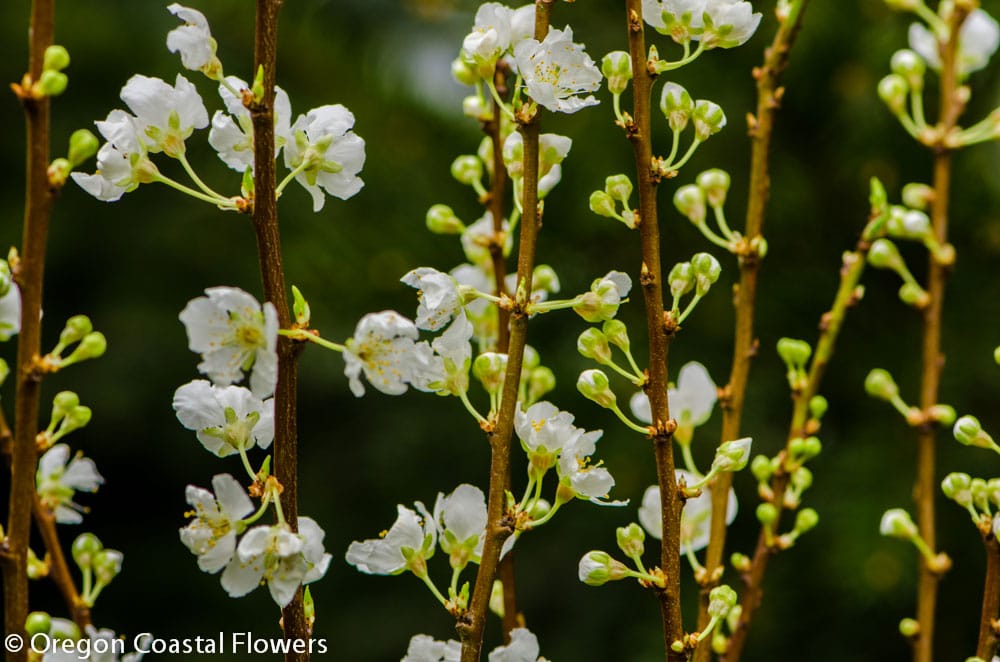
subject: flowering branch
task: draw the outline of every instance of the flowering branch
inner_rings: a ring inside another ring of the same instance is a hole
[[[683,639],[683,627],[680,608],[680,516],[683,505],[676,483],[672,443],[676,423],[670,419],[667,397],[667,364],[669,343],[676,326],[664,314],[659,232],[656,201],[657,180],[653,177],[650,105],[651,86],[656,76],[647,63],[641,0],[626,0],[629,50],[634,74],[633,85],[633,117],[626,124],[626,131],[633,148],[636,167],[642,253],[641,282],[646,311],[649,340],[649,358],[648,379],[644,387],[650,402],[653,425],[653,442],[660,493],[662,531],[661,568],[666,578],[666,586],[656,592],[660,601],[665,649],[668,659],[684,659],[684,655],[673,650],[672,644]]]
[[[27,553],[30,533],[31,511],[34,498],[37,451],[35,443],[39,405],[40,377],[32,367],[40,354],[41,306],[48,226],[54,194],[47,175],[50,132],[50,106],[47,96],[31,94],[31,83],[41,79],[46,48],[52,44],[54,32],[54,0],[35,0],[32,4],[28,74],[20,94],[26,117],[27,137],[26,207],[20,264],[13,271],[22,296],[22,321],[17,355],[15,421],[11,458],[11,483],[6,535],[0,557],[3,565],[5,632],[23,634],[28,610]],[[27,652],[8,652],[8,660],[27,660]]]
[[[290,328],[292,324],[288,305],[282,258],[276,203],[276,178],[274,154],[274,111],[278,13],[282,4],[281,0],[258,0],[255,29],[255,70],[263,72],[263,92],[250,109],[254,135],[254,188],[253,223],[256,235],[265,300],[272,302],[277,310],[279,325],[283,328]],[[278,380],[275,392],[275,473],[282,488],[280,511],[293,532],[298,531],[297,470],[297,358],[303,347],[284,336],[278,339]],[[302,588],[298,587],[294,597],[282,611],[282,622],[285,638],[294,641],[308,639],[310,630],[303,607]],[[289,662],[306,662],[310,655],[290,648],[285,658]]]
[[[784,92],[779,80],[787,65],[789,53],[801,24],[808,0],[796,0],[779,18],[779,28],[770,46],[765,51],[764,64],[752,72],[757,84],[757,112],[749,121],[749,132],[752,142],[749,194],[747,208],[743,250],[739,252],[740,281],[736,293],[735,333],[731,374],[721,400],[723,416],[720,444],[740,437],[740,425],[751,362],[757,351],[757,344],[754,335],[754,317],[760,260],[760,256],[754,245],[761,235],[770,188],[769,154],[775,117]],[[726,471],[718,477],[711,491],[713,500],[709,543],[706,553],[706,583],[702,586],[698,620],[699,631],[703,631],[711,618],[708,614],[709,594],[721,578],[726,536],[726,501],[733,474]],[[698,647],[693,658],[699,662],[705,662],[711,657],[708,647]]]
[[[538,231],[541,223],[538,194],[540,116],[537,111],[529,117],[519,117],[519,129],[523,138],[523,163],[522,218],[519,237],[516,297],[510,315],[507,363],[500,410],[495,425],[488,435],[492,451],[491,456],[489,491],[487,499],[487,526],[482,555],[468,612],[456,626],[462,642],[461,662],[475,662],[480,658],[490,598],[503,543],[514,531],[506,512],[506,493],[510,478],[510,454],[523,358],[526,343],[528,318],[527,305],[531,290]],[[536,0],[534,39],[541,42],[548,32],[552,0]]]

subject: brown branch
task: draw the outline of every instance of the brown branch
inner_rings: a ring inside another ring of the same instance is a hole
[[[537,112],[518,128],[523,137],[523,181],[522,202],[523,214],[519,237],[517,290],[525,292],[525,301],[515,295],[515,303],[510,313],[510,326],[507,364],[500,408],[495,425],[488,435],[491,448],[490,477],[487,501],[488,518],[483,550],[468,611],[457,621],[456,628],[462,642],[461,662],[475,662],[480,659],[490,596],[496,575],[503,542],[513,533],[513,522],[506,511],[505,494],[510,477],[510,454],[523,358],[527,337],[528,314],[526,308],[530,296],[538,233],[541,225],[538,194],[540,116]],[[548,32],[552,0],[536,0],[535,39],[542,41]]]
[[[992,531],[992,521],[987,517],[981,530],[987,559],[987,564],[982,605],[980,627],[976,655],[985,660],[992,660],[997,651],[1000,644],[1000,543]]]
[[[281,328],[291,328],[291,323],[281,251],[280,235],[276,204],[276,178],[274,154],[274,92],[276,68],[278,15],[283,0],[257,0],[255,32],[255,72],[263,67],[263,97],[250,109],[254,132],[254,190],[253,223],[256,235],[265,300],[275,304]],[[278,337],[278,380],[275,392],[275,474],[282,487],[281,506],[286,521],[296,532],[298,519],[297,428],[297,359],[303,347],[284,337]],[[293,599],[282,611],[282,624],[285,638],[294,642],[308,640],[311,632],[303,610],[302,591],[299,587]],[[309,653],[291,651],[285,655],[286,661],[303,662],[309,660]]]
[[[30,368],[40,352],[41,307],[48,227],[54,193],[50,188],[47,174],[50,133],[50,106],[47,98],[37,98],[22,91],[21,95],[26,117],[26,203],[20,264],[16,265],[15,276],[22,298],[22,317],[17,356],[15,426],[11,456],[11,479],[9,507],[5,538],[0,549],[4,584],[4,620],[6,633],[23,634],[28,607],[27,552],[30,534],[31,510],[34,497],[37,454],[35,443],[39,405],[39,376]],[[40,80],[46,48],[52,44],[54,35],[54,0],[35,0],[32,4],[28,82]],[[27,652],[8,653],[8,660],[27,660]]]
[[[784,91],[779,82],[788,60],[789,53],[802,22],[808,0],[803,0],[793,8],[794,13],[783,18],[771,44],[765,51],[763,65],[752,72],[757,83],[757,110],[749,129],[752,145],[749,193],[744,234],[744,253],[739,256],[740,279],[736,296],[735,330],[733,356],[730,377],[722,400],[723,418],[720,444],[740,437],[740,426],[751,363],[757,349],[754,333],[754,318],[760,259],[753,242],[761,236],[770,189],[769,155],[775,118]],[[707,626],[710,619],[707,611],[711,589],[718,585],[722,575],[726,535],[726,517],[728,494],[733,478],[733,473],[725,472],[718,476],[712,486],[712,514],[709,543],[706,552],[706,575],[702,586],[698,618],[699,632]],[[707,662],[711,657],[710,647],[700,646],[695,650],[695,662]]]
[[[50,509],[45,506],[36,493],[33,504],[33,512],[36,525],[46,547],[48,559],[49,576],[62,595],[73,620],[82,630],[92,624],[89,606],[84,602],[80,595],[72,575],[60,542],[55,519]]]
[[[670,418],[667,397],[667,369],[669,345],[675,325],[671,319],[669,332],[664,310],[660,242],[656,197],[657,183],[652,167],[652,153],[650,105],[651,89],[656,74],[650,72],[647,61],[641,0],[626,0],[626,16],[629,48],[633,72],[633,117],[626,124],[626,132],[632,145],[637,173],[642,261],[640,280],[646,311],[649,346],[648,380],[644,389],[649,398],[654,426],[653,446],[661,499],[662,544],[661,549],[661,568],[666,578],[666,586],[656,591],[660,604],[665,655],[668,660],[686,660],[687,652],[672,651],[672,644],[683,639],[683,625],[680,606],[680,518],[683,505],[676,483],[672,442],[675,424]]]

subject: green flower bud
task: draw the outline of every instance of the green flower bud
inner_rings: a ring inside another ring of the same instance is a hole
[[[619,320],[615,319],[604,321],[602,331],[607,338],[608,342],[626,352],[630,351],[630,340],[627,333],[627,328],[625,324]]]
[[[553,268],[550,265],[542,264],[535,267],[532,274],[532,288],[536,291],[545,291],[551,293],[558,293],[560,289],[560,282],[558,276]]]
[[[556,379],[553,372],[549,367],[541,366],[531,370],[528,382],[528,397],[531,402],[537,402],[545,395],[553,390],[556,385]]]
[[[907,49],[902,49],[895,52],[892,57],[890,66],[894,74],[896,74],[904,78],[910,88],[916,91],[920,91],[923,88],[924,76],[926,69],[926,64],[922,58],[914,51]]]
[[[695,109],[694,101],[686,89],[677,83],[669,82],[663,85],[660,101],[660,110],[668,121],[672,131],[682,131],[687,125]]]
[[[0,260],[0,297],[5,296],[9,291],[10,287],[13,282],[13,278],[10,267],[8,262],[4,260]]]
[[[479,82],[479,78],[471,65],[462,57],[460,56],[451,62],[451,71],[452,75],[456,81],[463,85],[471,86],[475,85]]]
[[[808,489],[813,484],[813,474],[808,468],[801,466],[796,469],[791,475],[790,480],[792,485],[798,492],[802,492]]]
[[[870,371],[865,380],[865,390],[868,395],[880,399],[888,401],[898,396],[899,392],[898,387],[890,373],[886,370],[877,368]]]
[[[734,589],[727,585],[720,585],[711,590],[709,596],[709,605],[706,611],[710,617],[715,617],[724,618],[729,612],[738,602],[738,596]]]
[[[26,573],[29,579],[36,580],[45,577],[49,574],[49,566],[47,562],[39,559],[30,546],[27,550],[27,569]]]
[[[52,639],[59,640],[71,640],[76,641],[82,639],[82,634],[79,627],[71,620],[62,618],[52,618],[49,631],[49,635]]]
[[[880,523],[880,531],[881,535],[889,537],[895,537],[903,539],[910,540],[918,536],[919,533],[917,527],[912,520],[908,512],[902,509],[896,508],[888,510],[884,513]]]
[[[460,234],[464,231],[466,227],[449,206],[442,204],[436,204],[429,209],[426,215],[426,225],[429,230],[436,234]]]
[[[903,204],[910,208],[918,210],[925,210],[934,197],[934,189],[924,183],[913,183],[905,184],[902,190],[902,198]]]
[[[615,200],[623,203],[627,202],[633,190],[633,184],[627,175],[623,174],[619,174],[606,177],[605,188],[605,192]]]
[[[770,503],[765,502],[758,505],[756,509],[756,517],[761,524],[765,526],[769,526],[775,522],[778,516],[778,511],[775,505]]]
[[[74,541],[71,547],[71,554],[78,567],[82,570],[92,567],[95,555],[103,549],[103,545],[99,539],[92,533],[82,533]]]
[[[674,204],[678,211],[694,224],[698,226],[705,222],[707,214],[705,192],[701,188],[696,185],[685,185],[676,190],[673,200]]]
[[[94,555],[93,560],[93,568],[97,582],[105,585],[109,583],[120,573],[123,559],[122,553],[116,550],[110,549],[103,549]]]
[[[10,370],[7,361],[1,358],[0,359],[0,387],[4,383],[9,375]]]
[[[827,411],[828,409],[828,402],[826,398],[821,395],[816,395],[811,398],[809,404],[810,417],[820,421]]]
[[[678,297],[682,296],[691,290],[695,284],[695,278],[692,265],[688,262],[682,262],[676,264],[671,270],[668,275],[668,284],[672,297]]]
[[[898,295],[902,302],[918,309],[924,308],[929,304],[930,296],[922,287],[915,283],[905,283],[899,288]]]
[[[72,166],[69,160],[65,158],[56,158],[50,164],[47,169],[46,173],[50,186],[54,188],[58,188],[62,187],[72,170]]]
[[[538,499],[533,502],[531,507],[528,512],[528,514],[532,520],[539,520],[548,514],[553,506],[545,499]]]
[[[54,71],[60,71],[68,66],[70,62],[70,57],[68,52],[62,45],[51,45],[44,51],[43,62],[43,71],[51,70]]]
[[[580,581],[590,586],[600,586],[610,581],[622,580],[627,576],[628,570],[624,564],[612,558],[606,552],[594,550],[589,552],[582,557],[579,564],[578,575]]]
[[[744,468],[749,461],[752,439],[748,437],[737,440],[729,441],[722,444],[718,447],[712,465],[712,469],[720,471],[735,472]]]
[[[494,352],[487,352],[477,356],[472,365],[472,375],[481,382],[485,390],[491,394],[498,394],[502,389],[505,376],[508,355]]]
[[[915,638],[919,635],[920,629],[919,623],[915,619],[909,618],[903,618],[899,624],[899,631],[902,636],[909,639]],[[885,0],[892,8],[893,0]]]
[[[580,354],[586,358],[590,358],[603,365],[607,365],[611,363],[612,359],[611,352],[607,337],[599,329],[593,328],[588,328],[578,337],[577,344],[577,349]]]
[[[614,51],[607,54],[602,58],[601,65],[601,70],[607,81],[609,91],[613,94],[620,94],[627,89],[628,83],[633,77],[631,58],[629,53],[624,51]]]
[[[1000,346],[999,346],[995,348],[994,353],[994,360],[999,366],[1000,364]]]
[[[526,345],[524,349],[522,361],[523,368],[527,370],[534,369],[540,365],[540,356],[536,349],[530,345]]]
[[[614,217],[616,213],[616,207],[613,199],[609,194],[604,191],[594,191],[590,196],[589,203],[589,207],[591,211],[600,216],[607,217]]]
[[[484,99],[477,95],[471,95],[464,98],[462,103],[463,115],[470,118],[480,120],[488,119],[492,116],[490,108]]]
[[[620,527],[616,529],[616,537],[619,548],[629,557],[641,556],[644,551],[645,532],[640,525],[634,522],[625,527]]]
[[[89,359],[99,358],[105,353],[107,346],[107,342],[103,334],[99,332],[91,332],[84,336],[71,354],[63,360],[63,365],[67,365]]]
[[[930,419],[944,426],[950,426],[954,424],[957,415],[955,409],[949,405],[945,404],[937,404],[929,408],[927,414]]]
[[[42,96],[52,97],[61,95],[65,90],[68,84],[68,77],[61,72],[52,70],[45,70],[42,73],[33,91]]]
[[[794,526],[794,530],[800,535],[814,528],[819,523],[819,517],[817,512],[811,508],[804,508],[797,513]]]
[[[450,170],[452,177],[460,183],[467,185],[471,185],[476,182],[481,182],[483,174],[483,167],[482,163],[478,157],[473,155],[461,155],[452,162]]]
[[[728,191],[730,187],[731,181],[730,175],[726,171],[716,168],[705,171],[699,174],[696,179],[698,187],[702,189],[710,206],[717,207],[722,206],[725,202]]]
[[[700,141],[706,140],[726,126],[726,117],[722,108],[717,104],[711,101],[705,100],[696,100],[695,107],[692,116],[696,139]]]
[[[969,490],[970,490],[973,503],[978,510],[988,513],[990,509],[987,482],[981,478],[973,478],[970,483]]]
[[[773,474],[771,466],[770,459],[763,455],[759,455],[754,457],[750,465],[751,472],[758,483],[766,483]]]
[[[696,294],[703,297],[710,289],[711,285],[717,281],[721,273],[721,266],[717,259],[709,253],[696,253],[691,260],[692,269],[696,279]]]
[[[76,315],[68,319],[64,328],[60,334],[59,344],[65,346],[80,341],[94,330],[90,319],[85,315]]]
[[[31,637],[37,634],[48,634],[52,624],[52,619],[48,613],[40,611],[34,611],[29,614],[25,622],[25,631],[28,636]]]
[[[894,115],[900,115],[905,112],[906,102],[909,89],[906,79],[897,74],[891,74],[884,77],[878,84],[878,95]]]
[[[942,481],[940,486],[945,497],[952,500],[962,507],[966,507],[972,503],[972,498],[971,487],[972,479],[969,474],[958,472],[949,473]]]
[[[991,436],[983,430],[981,424],[977,418],[969,414],[958,419],[955,423],[953,429],[953,433],[956,440],[964,445],[973,446],[984,448],[992,448],[995,444]]]
[[[92,410],[86,406],[77,406],[68,411],[59,429],[60,436],[64,435],[72,431],[86,426],[90,421],[92,417]]]
[[[804,439],[801,454],[801,459],[805,461],[819,455],[822,451],[822,444],[819,438],[813,436]]]
[[[750,558],[745,554],[734,552],[730,557],[730,563],[734,569],[741,573],[749,570],[752,563]]]
[[[578,391],[587,398],[593,401],[603,408],[612,408],[616,406],[616,397],[609,387],[609,381],[607,375],[599,369],[591,369],[581,373],[578,379],[577,384]]]
[[[777,352],[785,364],[791,369],[796,370],[805,366],[811,355],[812,349],[808,342],[798,339],[783,337],[777,342]]]
[[[897,271],[905,266],[901,256],[893,242],[884,238],[879,238],[873,242],[868,253],[868,263],[877,268],[891,269]]]
[[[914,239],[922,239],[931,235],[932,229],[931,222],[927,214],[919,210],[913,210],[898,206],[892,206],[886,228],[889,234],[893,236]]]
[[[1000,507],[1000,478],[994,478],[987,481],[987,490],[989,499],[995,506]]]

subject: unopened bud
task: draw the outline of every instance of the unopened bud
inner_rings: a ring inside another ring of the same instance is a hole
[[[594,191],[591,195],[589,201],[589,207],[591,211],[600,216],[609,217],[613,217],[616,213],[616,207],[613,198],[606,191]]]
[[[883,369],[876,368],[870,371],[865,380],[864,384],[866,393],[871,396],[884,400],[891,400],[898,396],[899,392],[898,387],[890,373]]]
[[[970,490],[972,479],[969,474],[958,472],[952,472],[943,479],[941,485],[942,492],[947,498],[952,500],[961,506],[966,507],[972,503],[972,495]]]
[[[722,108],[717,104],[711,101],[705,100],[698,100],[695,104],[695,108],[692,117],[696,139],[700,141],[706,140],[726,126],[726,117]]]
[[[770,503],[765,502],[758,505],[756,509],[756,516],[759,522],[766,527],[769,526],[775,522],[778,516],[778,511],[775,505]]]
[[[710,206],[717,207],[724,205],[731,182],[730,176],[725,170],[714,168],[700,173],[696,179],[697,184],[703,191]]]
[[[954,407],[946,404],[937,404],[929,408],[927,412],[928,418],[944,426],[950,426],[954,424],[957,415]]]
[[[633,185],[629,177],[623,173],[606,177],[605,188],[605,192],[615,200],[623,203],[627,202],[633,190]]]
[[[902,258],[893,242],[884,238],[880,238],[873,242],[868,253],[868,263],[877,268],[881,268],[890,269],[898,271],[904,264]]]
[[[811,355],[812,349],[808,342],[798,339],[783,337],[777,342],[777,351],[783,362],[791,369],[798,369],[804,367]]]
[[[53,618],[51,621],[51,626],[48,634],[51,639],[56,640],[63,640],[76,642],[82,638],[82,634],[79,627],[71,620],[62,618]]]
[[[627,567],[603,551],[590,551],[581,558],[578,569],[578,576],[580,581],[590,586],[600,586],[608,582],[624,579],[627,575]]]
[[[452,177],[460,183],[467,185],[471,185],[476,182],[480,182],[483,175],[483,168],[482,163],[477,156],[469,155],[461,155],[452,162],[450,170]]]
[[[429,230],[436,234],[460,234],[464,231],[466,227],[449,206],[442,204],[436,204],[429,209],[426,215],[426,225]]]
[[[304,327],[308,327],[311,317],[311,308],[299,289],[293,284],[291,288],[293,296],[293,313],[298,325]]]
[[[61,72],[53,70],[44,70],[41,75],[33,90],[38,96],[52,97],[60,95],[64,92],[68,84],[68,77]]]
[[[809,404],[809,411],[812,418],[819,420],[824,416],[828,409],[828,401],[823,395],[816,395],[811,398]]]
[[[903,204],[910,208],[918,210],[925,210],[934,197],[934,189],[927,185],[922,183],[907,183],[902,190],[902,198]]]
[[[920,627],[919,622],[912,618],[903,618],[899,624],[899,631],[902,636],[909,639],[916,638],[920,632]],[[892,6],[892,0],[886,0],[888,5]]]
[[[704,223],[707,215],[705,192],[701,188],[696,185],[685,185],[676,190],[673,200],[674,204],[678,211],[694,224],[698,226]]]
[[[687,90],[677,83],[669,82],[663,85],[660,102],[660,109],[668,121],[672,131],[682,131],[687,125],[695,108],[694,102]]]
[[[690,291],[695,286],[695,277],[692,265],[688,262],[682,262],[675,265],[668,274],[668,284],[672,297],[679,297]]]
[[[95,155],[99,147],[99,142],[95,135],[90,131],[86,129],[78,129],[71,134],[67,158],[72,167],[77,167],[90,158]]]
[[[771,466],[770,459],[763,455],[759,455],[754,457],[750,465],[751,472],[759,484],[769,481],[773,472]]]
[[[609,91],[613,94],[620,94],[627,89],[628,82],[633,76],[631,58],[629,53],[624,51],[614,51],[607,54],[602,58],[601,65],[601,70],[607,81]]]
[[[64,359],[63,364],[66,365],[89,359],[99,358],[105,353],[107,346],[107,342],[103,334],[95,331],[85,335],[70,355]]]
[[[888,510],[884,513],[880,523],[880,532],[882,536],[895,537],[908,540],[915,538],[919,533],[917,527],[912,520],[908,512],[902,509],[897,508]]]
[[[590,358],[603,365],[608,365],[612,360],[611,352],[607,337],[599,329],[593,328],[588,328],[578,337],[577,346],[578,352],[586,358]]]
[[[616,533],[617,544],[624,554],[630,557],[641,556],[644,551],[645,532],[639,524],[633,522],[627,526],[617,528]]]
[[[48,613],[39,611],[30,612],[25,622],[25,631],[28,636],[32,637],[37,634],[48,634],[52,624],[52,619]]]
[[[93,327],[90,319],[85,315],[76,315],[68,319],[64,328],[60,334],[59,344],[66,346],[81,340],[93,331]]]
[[[556,385],[556,379],[553,372],[549,367],[541,366],[531,370],[528,382],[528,398],[533,402],[540,400],[543,396],[552,391]]]
[[[71,547],[71,554],[78,567],[82,570],[89,568],[92,566],[95,555],[103,549],[103,545],[99,539],[93,533],[82,533],[74,541]]]
[[[930,297],[929,293],[916,283],[904,283],[900,288],[898,292],[898,296],[903,303],[918,309],[923,309],[930,303]]]
[[[473,119],[486,119],[490,117],[490,108],[481,96],[475,95],[471,95],[464,98],[462,103],[463,115]]]
[[[599,369],[591,369],[581,373],[577,382],[577,387],[580,393],[604,408],[612,408],[616,406],[616,397],[609,387],[609,381],[607,375]]]
[[[461,84],[469,86],[476,85],[479,80],[473,68],[465,59],[460,56],[451,62],[451,73],[455,80]]]
[[[691,262],[692,269],[696,279],[696,294],[700,296],[704,296],[718,279],[721,273],[721,265],[715,257],[708,253],[698,253],[692,257]]]
[[[70,62],[70,57],[66,48],[60,45],[51,45],[45,49],[43,59],[43,71],[60,71],[68,66]]]
[[[878,84],[878,95],[894,115],[902,115],[905,111],[906,101],[909,88],[906,79],[897,74],[891,74],[884,77]]]
[[[811,508],[804,508],[797,513],[794,526],[794,530],[800,534],[804,533],[814,528],[819,523],[819,517],[817,512]]]
[[[108,584],[120,573],[123,560],[123,555],[120,551],[111,549],[103,549],[95,554],[93,558],[93,568],[97,582],[103,584]]]
[[[630,351],[630,342],[625,324],[619,320],[615,319],[604,321],[602,331],[607,338],[608,342],[626,352]]]
[[[734,589],[727,585],[720,585],[711,590],[709,596],[709,605],[707,609],[708,616],[723,618],[738,603],[738,596]]]
[[[487,392],[492,394],[499,393],[504,382],[508,355],[494,352],[486,352],[476,357],[472,365],[473,376],[480,381]]]
[[[910,88],[916,91],[920,91],[923,87],[924,76],[926,69],[926,62],[915,52],[908,49],[902,49],[895,52],[892,57],[890,66],[894,73],[904,78]]]
[[[734,472],[738,471],[744,468],[749,461],[752,439],[748,437],[737,440],[728,441],[720,445],[717,449],[715,457],[712,464],[712,468],[719,471]]]

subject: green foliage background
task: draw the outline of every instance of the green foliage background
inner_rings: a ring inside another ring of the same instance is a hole
[[[70,440],[96,460],[108,482],[97,495],[80,498],[93,509],[84,526],[126,555],[123,575],[101,596],[94,619],[121,632],[179,636],[250,630],[261,636],[276,633],[278,613],[264,589],[236,602],[226,597],[215,576],[203,575],[178,539],[186,484],[208,485],[215,472],[240,472],[238,461],[213,459],[176,421],[170,406],[172,390],[198,375],[177,312],[206,287],[225,284],[260,293],[253,233],[247,218],[222,213],[157,186],[145,186],[113,205],[102,204],[68,184],[53,216],[44,308],[48,346],[69,314],[88,313],[110,341],[107,357],[46,380],[46,393],[72,388],[96,411],[91,425]],[[311,300],[314,324],[329,338],[346,339],[363,313],[392,308],[412,316],[416,297],[397,279],[418,264],[447,270],[464,259],[456,241],[424,231],[423,212],[437,201],[449,204],[468,222],[480,215],[474,196],[447,175],[453,157],[474,151],[481,133],[459,110],[463,91],[447,71],[479,4],[466,0],[304,0],[287,3],[281,16],[279,82],[290,94],[295,115],[323,103],[343,103],[357,115],[356,131],[368,141],[364,191],[346,204],[333,199],[315,216],[304,191],[292,185],[280,206],[287,275]],[[879,175],[896,201],[903,183],[929,179],[930,155],[907,138],[874,94],[892,51],[905,46],[907,19],[874,0],[812,2],[789,69],[773,152],[773,191],[765,231],[771,247],[763,268],[757,323],[761,350],[753,368],[744,424],[757,452],[772,454],[783,444],[791,404],[774,344],[781,335],[815,340],[818,319],[833,300],[841,251],[851,247],[866,219],[868,179]],[[889,660],[909,657],[895,625],[914,611],[915,550],[877,535],[879,517],[887,507],[911,505],[914,437],[894,411],[863,396],[863,377],[872,366],[890,369],[908,399],[916,399],[919,379],[919,315],[896,300],[897,282],[884,272],[868,271],[865,300],[850,315],[822,391],[831,401],[807,504],[818,509],[822,524],[772,564],[746,660]],[[349,541],[373,536],[393,522],[396,503],[426,502],[464,482],[486,485],[489,448],[455,401],[419,394],[352,398],[338,357],[313,347],[303,356],[301,398],[301,510],[323,525],[334,562],[325,580],[313,586],[318,612],[317,636],[329,638],[332,660],[398,660],[414,632],[452,636],[451,619],[413,578],[365,577],[341,561]],[[576,580],[576,562],[588,548],[614,549],[614,528],[632,520],[644,488],[656,479],[649,447],[575,392],[575,374],[589,366],[574,350],[583,322],[570,313],[533,320],[529,339],[561,379],[552,401],[576,413],[578,425],[607,430],[598,451],[619,482],[613,496],[634,500],[627,509],[599,509],[579,502],[516,547],[521,605],[546,657],[556,660],[654,660],[662,657],[656,600],[631,583],[589,589]],[[1000,369],[990,358],[1000,339],[1000,281],[994,275],[1000,252],[1000,154],[987,144],[957,157],[952,232],[959,258],[947,293],[943,399],[1000,435]],[[562,182],[548,200],[538,259],[555,267],[570,295],[610,269],[638,271],[638,237],[587,210],[587,197],[611,173],[632,171],[630,150],[612,121],[610,100],[602,90],[602,105],[571,116],[545,116],[543,128],[575,139]],[[172,80],[181,67],[163,43],[175,20],[160,3],[107,0],[59,5],[57,36],[73,56],[69,90],[53,106],[56,150],[73,130],[106,116],[127,78],[137,72]],[[757,35],[741,49],[710,53],[672,79],[725,107],[730,126],[707,143],[678,179],[661,187],[665,266],[711,248],[670,205],[671,192],[707,167],[726,167],[734,177],[727,214],[741,226],[749,152],[743,116],[754,107],[752,71],[773,32],[772,2],[758,2],[766,18]],[[942,661],[973,654],[984,567],[979,539],[961,508],[940,499],[940,545],[956,562],[941,586],[938,653]],[[713,250],[725,266],[722,278],[672,347],[672,373],[688,360],[700,360],[721,384],[728,373],[733,317],[729,293],[736,271],[733,259]],[[23,125],[18,104],[10,94],[0,106],[0,148],[7,164],[0,185],[0,245],[18,245],[23,205]],[[626,46],[621,2],[580,2],[555,7],[554,25],[570,23],[593,57]],[[250,77],[252,2],[191,2],[208,16],[228,73]],[[1,77],[16,82],[25,68],[28,2],[0,4]],[[1000,475],[1000,457],[961,447],[941,434],[939,475],[957,469],[986,477]],[[742,513],[731,529],[729,551],[751,552],[756,533],[754,481],[746,473],[736,478]],[[189,141],[189,155],[212,185],[235,187],[239,182],[215,157],[202,134]],[[1000,101],[996,67],[971,77],[975,92],[967,117],[977,121]],[[697,435],[695,453],[706,466],[718,438],[719,413]],[[45,581],[34,587],[33,607],[64,613],[56,594]],[[622,307],[636,346],[643,346],[641,299]],[[210,110],[220,106],[207,79],[185,72],[204,93]],[[905,253],[920,279],[925,252],[906,246]],[[661,56],[676,56],[673,44],[659,39]],[[9,417],[14,393],[8,384],[2,400]],[[686,600],[695,597],[694,584],[685,578]],[[996,16],[1000,2],[984,0]]]

